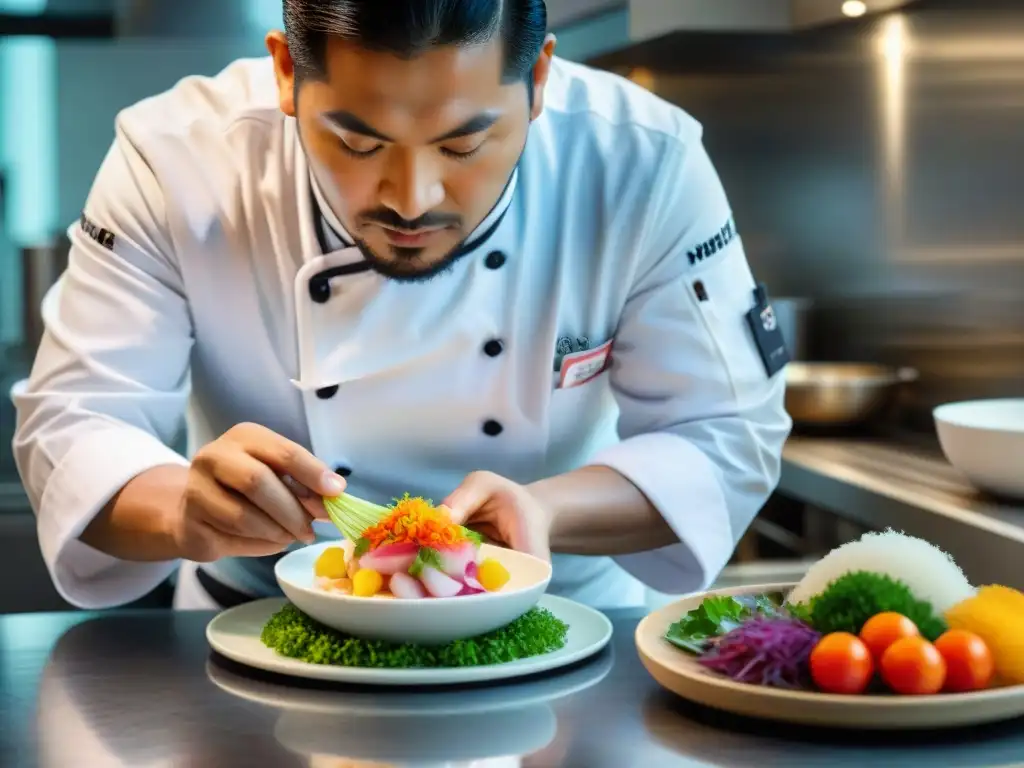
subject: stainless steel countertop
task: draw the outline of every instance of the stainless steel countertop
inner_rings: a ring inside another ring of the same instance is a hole
[[[365,768],[369,763],[437,768],[444,766],[615,768],[674,766],[900,766],[1010,766],[1024,761],[1024,721],[959,732],[916,735],[879,735],[800,729],[740,720],[693,707],[658,688],[640,664],[632,640],[639,613],[611,613],[616,630],[611,647],[595,659],[560,675],[507,685],[436,692],[392,692],[304,685],[300,681],[261,676],[211,657],[203,632],[211,613],[168,611],[8,615],[0,618],[0,765],[15,768],[105,768],[112,766],[266,767]]]
[[[1024,502],[997,500],[977,491],[928,441],[898,442],[891,440],[794,436],[785,444],[780,492],[875,529],[893,528],[928,540],[951,553],[974,583],[998,582],[1024,590],[1024,572],[1018,565],[1024,558]]]

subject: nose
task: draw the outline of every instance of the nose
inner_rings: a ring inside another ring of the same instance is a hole
[[[392,152],[381,186],[380,195],[382,204],[393,210],[404,219],[411,220],[416,219],[442,203],[445,197],[444,186],[436,163],[425,153],[409,150]]]

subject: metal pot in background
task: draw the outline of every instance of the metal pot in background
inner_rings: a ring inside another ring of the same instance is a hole
[[[786,368],[786,408],[795,423],[799,425],[826,427],[852,426],[860,425],[897,407],[907,387],[918,380],[918,371],[910,367],[898,368],[862,363],[792,362]]]
[[[789,350],[791,359],[795,361],[806,359],[808,342],[807,335],[807,324],[812,304],[811,300],[803,298],[785,297],[781,298],[773,298],[771,302],[780,330]]]
[[[70,242],[66,236],[60,235],[49,242],[21,248],[21,261],[23,292],[23,333],[25,344],[30,350],[35,350],[43,336],[42,303],[47,293],[67,268],[70,248]]]

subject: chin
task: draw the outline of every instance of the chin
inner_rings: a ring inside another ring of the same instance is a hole
[[[425,282],[450,272],[458,261],[465,255],[457,250],[443,251],[439,255],[420,249],[399,248],[388,244],[383,251],[388,257],[380,257],[380,253],[365,243],[358,244],[366,259],[377,273],[391,280],[408,283]]]
[[[374,269],[383,276],[396,282],[411,283],[426,282],[449,273],[453,268],[454,260],[447,259],[435,264],[413,267],[407,263],[396,261],[391,261],[381,264],[375,264]]]

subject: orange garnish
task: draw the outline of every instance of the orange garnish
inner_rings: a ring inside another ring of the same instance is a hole
[[[433,506],[422,497],[411,497],[407,496],[394,505],[391,512],[376,524],[364,531],[362,536],[368,543],[371,550],[383,545],[413,543],[419,546],[440,549],[452,548],[469,540],[462,527],[453,523],[446,512]]]

